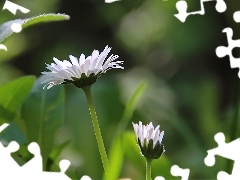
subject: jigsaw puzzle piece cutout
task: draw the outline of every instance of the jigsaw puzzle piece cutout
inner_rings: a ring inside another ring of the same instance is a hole
[[[185,22],[186,19],[189,14],[187,13],[187,9],[188,7],[186,1],[178,1],[176,4],[176,9],[178,10],[178,14],[173,15],[182,22]]]
[[[89,176],[85,175],[83,176],[82,177],[80,180],[92,180]]]
[[[4,147],[2,143],[0,141],[0,175],[0,179],[4,179],[4,178],[8,177],[8,180],[9,179],[13,178],[13,174],[12,171],[16,171],[15,172],[19,171],[20,167],[16,161],[12,158],[11,153],[18,151],[19,147],[19,144],[15,141],[13,141],[9,143],[7,147]],[[9,124],[5,123],[0,126],[0,132],[1,132],[9,126]]]
[[[216,148],[208,151],[207,152],[208,154],[204,160],[204,163],[208,166],[213,166],[215,163],[215,159],[216,151],[219,151],[215,149],[218,149]],[[218,145],[218,147],[221,146],[223,147],[225,143],[225,138],[224,134],[220,132],[220,133],[215,134],[214,138]]]
[[[240,177],[239,173],[238,175],[229,175],[228,173],[221,171],[220,171],[217,176],[217,180],[236,180],[240,178]]]
[[[65,173],[68,168],[70,165],[70,161],[66,160],[61,160],[59,164],[60,170],[60,172],[45,172],[41,169],[43,169],[42,164],[42,158],[40,149],[39,145],[35,142],[30,143],[28,146],[28,151],[35,156],[21,167],[12,157],[10,154],[19,150],[19,145],[16,141],[11,141],[7,147],[4,147],[1,142],[0,145],[0,179],[14,179],[18,178],[16,179],[33,180],[31,179],[40,180],[44,179],[47,180],[57,179],[60,180],[71,180]],[[8,126],[6,125],[2,126],[0,126],[0,131],[2,128],[2,130]]]
[[[0,133],[10,125],[6,123],[5,123],[1,125],[0,128]],[[1,45],[1,44],[0,43],[0,45]],[[0,49],[1,49],[1,48],[0,47]]]
[[[21,11],[21,12],[26,14],[26,13],[30,12],[30,10],[19,5],[11,2],[11,1],[6,0],[5,4],[4,5],[2,10],[5,10],[6,9],[15,15],[16,15],[17,10]]]
[[[240,162],[239,157],[238,159],[234,161],[233,169],[232,170],[231,174],[229,174],[223,171],[220,171],[217,176],[217,179],[220,180],[235,180],[240,179],[240,170],[239,172],[240,166]]]
[[[233,15],[233,18],[236,23],[239,23],[240,21],[240,11],[236,11]]]
[[[174,176],[180,176],[183,178],[180,180],[188,180],[190,172],[190,170],[188,169],[183,169],[181,168],[177,165],[173,165],[171,168],[171,174]]]
[[[66,160],[61,160],[59,164],[60,170],[60,172],[42,172],[40,175],[42,180],[43,179],[50,179],[48,180],[52,179],[65,180],[71,180],[65,173],[68,168],[70,165],[70,161]]]
[[[214,137],[214,138],[218,145],[218,147],[207,151],[208,154],[204,160],[204,163],[208,166],[213,166],[215,163],[215,155],[219,155],[220,156],[234,161],[233,169],[231,174],[221,171],[218,173],[217,178],[219,180],[233,180],[240,179],[240,170],[239,172],[240,166],[240,158],[238,154],[240,151],[240,140],[239,138],[228,143],[225,142],[225,137],[223,133],[219,132]]]
[[[105,0],[105,3],[112,3],[117,1],[121,1],[119,0]]]
[[[11,141],[7,147],[4,147],[1,142],[0,145],[0,176],[0,180],[3,174],[2,173],[6,174],[10,173],[9,174],[13,171],[19,171],[20,167],[18,163],[12,158],[11,153],[18,151],[19,147],[19,144],[17,142],[13,141],[12,142]]]
[[[240,161],[240,158],[238,154],[239,151],[240,153],[240,140],[238,139],[235,140],[228,143],[225,143],[225,137],[223,133],[219,132],[214,137],[214,138],[218,145],[218,147],[207,151],[208,155],[205,159],[205,160],[207,163],[206,165],[210,163],[211,165],[211,162],[208,162],[216,155],[218,155],[234,161],[234,160],[239,159]]]
[[[233,68],[240,68],[240,59],[238,58],[233,57],[232,52],[233,48],[240,47],[240,39],[238,40],[233,40],[233,31],[230,27],[223,29],[222,33],[223,32],[226,33],[227,37],[228,45],[228,47],[220,46],[216,48],[216,55],[220,58],[224,57],[228,55],[229,57],[230,63],[230,67]],[[240,79],[240,70],[238,74],[238,75]]]
[[[205,165],[211,167],[214,165],[215,165],[215,154],[208,152],[207,151],[208,155],[205,157],[204,161]]]
[[[3,44],[0,44],[0,51],[1,49],[7,51],[7,47]]]
[[[59,163],[60,171],[61,173],[65,173],[68,168],[70,165],[70,161],[66,160],[61,160]]]
[[[18,33],[22,31],[22,25],[18,23],[13,23],[11,26],[12,31],[16,33]]]
[[[38,173],[43,171],[42,158],[39,145],[35,142],[33,142],[28,145],[28,151],[35,156],[31,159],[21,167],[22,169],[22,171],[26,171],[34,173]]]
[[[26,13],[30,12],[30,10],[26,8],[14,3],[10,1],[6,0],[2,9],[3,10],[7,10],[11,12],[12,14],[16,15],[17,10],[21,11],[21,12],[26,14]],[[13,23],[11,26],[12,31],[16,33],[17,33],[21,32],[22,28],[22,25],[18,23]],[[0,44],[0,50],[4,50],[7,51],[7,48],[4,44]]]
[[[217,0],[217,2],[215,6],[215,10],[216,8],[217,12],[222,13],[226,11],[227,7],[225,2],[223,1],[225,0]]]
[[[64,174],[57,172],[41,172],[43,173],[38,176],[42,178],[39,179],[43,180],[41,179],[47,180],[51,180],[55,179],[60,180],[72,180],[65,174]]]
[[[173,15],[182,22],[185,22],[187,17],[190,15],[196,15],[194,14],[204,15],[205,13],[204,2],[215,1],[216,1],[215,9],[220,13],[225,12],[227,8],[226,3],[225,4],[224,0],[201,0],[200,3],[201,9],[199,11],[191,12],[188,13],[187,10],[188,6],[186,1],[182,0],[181,0],[176,3],[176,9],[178,10],[178,14]]]
[[[59,164],[60,170],[60,172],[45,172],[43,171],[42,158],[39,145],[35,142],[33,142],[29,144],[28,149],[29,152],[35,156],[25,164],[22,166],[22,170],[21,172],[24,176],[25,179],[34,179],[32,178],[37,177],[40,179],[49,179],[67,180],[71,180],[65,173],[69,166],[70,166],[70,162],[67,160],[61,160]]]
[[[157,176],[157,178],[156,176],[154,180],[165,180],[165,178],[161,176]]]

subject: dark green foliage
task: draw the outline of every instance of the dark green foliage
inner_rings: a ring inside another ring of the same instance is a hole
[[[48,90],[47,89],[43,89],[43,85],[40,84],[40,79],[35,84],[32,90],[27,99],[23,104],[21,110],[21,116],[24,122],[26,131],[26,138],[28,143],[33,142],[37,142],[41,149],[41,153],[43,158],[43,169],[45,169],[47,160],[53,148],[54,143],[54,139],[57,131],[63,125],[64,115],[64,98],[65,100],[64,87],[62,86],[57,86],[52,88]]]

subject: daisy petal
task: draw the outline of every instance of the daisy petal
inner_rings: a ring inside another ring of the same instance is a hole
[[[105,60],[107,57],[111,49],[110,47],[106,46],[102,52],[101,53],[97,50],[93,50],[92,54],[86,58],[87,57],[83,54],[80,55],[79,59],[71,55],[69,55],[69,57],[70,61],[66,60],[61,61],[54,57],[53,58],[54,63],[48,64],[46,64],[46,69],[50,70],[47,72],[42,72],[43,76],[43,83],[47,83],[48,84],[44,87],[50,88],[54,86],[65,82],[66,81],[69,83],[73,83],[74,85],[78,87],[77,85],[82,86],[91,85],[89,84],[85,84],[89,82],[91,83],[95,82],[97,77],[101,74],[104,73],[110,69],[114,68],[118,68],[123,69],[122,65],[121,65],[123,61],[115,61],[118,57],[118,55],[112,55],[106,60]],[[85,83],[74,83],[74,81],[81,81],[82,76],[83,72],[88,78],[95,78],[89,81],[82,81]],[[143,129],[137,131],[141,132],[140,131],[145,133],[144,136],[141,136],[141,141],[143,141],[146,135],[147,130]],[[91,73],[93,76],[90,77]]]

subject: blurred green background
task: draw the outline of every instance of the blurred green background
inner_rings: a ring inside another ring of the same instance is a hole
[[[231,69],[229,63],[229,57],[219,59],[214,52],[219,45],[227,46],[226,34],[221,32],[226,26],[234,29],[234,39],[240,39],[240,24],[235,23],[232,16],[240,4],[237,0],[227,1],[227,11],[219,14],[215,9],[215,1],[204,3],[206,15],[189,16],[184,24],[174,17],[177,12],[175,5],[178,0],[123,0],[109,4],[99,0],[32,0],[20,0],[15,3],[31,10],[29,14],[23,14],[18,11],[16,16],[5,10],[0,12],[0,23],[17,18],[24,18],[44,13],[66,13],[72,18],[68,21],[40,24],[26,29],[8,38],[5,44],[8,48],[7,52],[0,50],[0,83],[3,84],[23,75],[34,75],[38,78],[45,69],[45,63],[51,63],[53,57],[63,60],[72,55],[79,57],[81,53],[88,55],[95,49],[102,51],[106,45],[113,47],[111,53],[120,55],[119,59],[124,61],[125,70],[112,70],[101,76],[93,86],[93,96],[106,148],[109,151],[115,133],[123,114],[126,103],[140,83],[144,80],[148,82],[147,87],[127,125],[123,140],[125,154],[120,173],[120,178],[144,179],[145,173],[144,159],[140,154],[133,138],[132,122],[141,121],[145,124],[152,121],[154,125],[160,125],[165,132],[163,141],[166,151],[163,157],[153,162],[153,178],[157,176],[163,176],[167,179],[180,179],[170,175],[170,167],[176,163],[182,168],[190,168],[190,179],[216,179],[218,172],[222,170],[231,173],[232,162],[221,157],[216,157],[216,164],[212,167],[206,167],[203,161],[207,154],[207,150],[217,147],[213,137],[218,132],[224,132],[227,142],[239,137],[238,112],[238,69]],[[88,175],[94,179],[102,179],[103,170],[93,130],[86,100],[83,91],[74,87],[65,85],[64,124],[55,134],[54,147],[68,141],[57,160],[67,159],[71,161],[71,165],[67,172],[72,179],[78,179],[83,175]],[[27,141],[22,133],[3,132],[0,138],[6,141],[16,140],[23,145]],[[188,12],[200,10],[200,1],[188,1]],[[239,49],[234,47],[233,52],[234,57],[239,58]],[[4,6],[4,1],[0,1],[0,7]]]

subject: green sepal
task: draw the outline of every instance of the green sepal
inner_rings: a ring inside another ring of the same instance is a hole
[[[89,75],[91,76],[87,77],[84,72],[81,76],[81,78],[71,77],[73,80],[71,80],[65,79],[63,84],[72,84],[79,88],[82,88],[86,86],[89,86],[95,83],[97,79],[98,76],[97,76],[93,73]]]
[[[157,141],[157,145],[156,143],[154,150],[153,148],[153,154],[154,154],[153,158],[156,159],[160,158],[165,151],[165,149],[164,145],[158,142]]]
[[[159,144],[159,140],[154,147],[153,149],[153,141],[151,138],[147,144],[147,142],[146,138],[144,141],[144,145],[142,146],[140,141],[138,138],[138,144],[141,150],[142,155],[148,159],[156,159],[160,158],[165,151],[164,145],[160,143]]]

